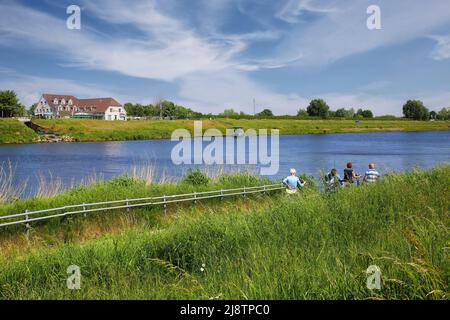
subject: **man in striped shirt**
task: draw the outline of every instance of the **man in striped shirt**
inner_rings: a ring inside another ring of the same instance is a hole
[[[376,182],[380,177],[380,173],[375,169],[375,165],[374,163],[370,163],[369,165],[369,169],[365,172],[364,181],[370,183]]]

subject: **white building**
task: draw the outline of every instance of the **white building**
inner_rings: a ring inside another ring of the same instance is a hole
[[[90,118],[108,120],[127,120],[127,115],[126,111],[121,104],[111,97],[105,98],[79,99],[73,96],[67,95],[43,94],[33,112],[35,117],[50,118]]]

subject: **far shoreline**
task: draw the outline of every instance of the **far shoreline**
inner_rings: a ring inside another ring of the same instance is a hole
[[[92,143],[104,143],[123,142],[140,141],[171,140],[171,137],[152,137],[154,138],[132,139],[103,140],[89,140],[71,141],[49,142],[38,141],[32,142],[22,142],[0,143],[0,147],[11,146],[34,145],[43,144],[41,145],[62,144],[69,144]],[[350,134],[381,133],[403,133],[426,132],[445,132],[450,131],[450,127],[449,129],[443,129],[415,130],[393,130],[363,131],[353,132],[349,131],[341,132],[333,132],[301,133],[280,133],[279,136],[306,136],[311,135],[315,136],[324,135],[333,135],[337,134],[342,135]],[[270,136],[270,133],[267,135]]]

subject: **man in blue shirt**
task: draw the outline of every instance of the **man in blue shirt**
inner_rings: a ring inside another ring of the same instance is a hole
[[[290,176],[286,177],[283,181],[283,183],[286,187],[286,191],[288,194],[292,194],[296,193],[298,188],[303,187],[305,186],[306,182],[303,182],[297,177],[295,169],[290,169]]]
[[[370,163],[369,165],[369,169],[365,172],[364,181],[370,183],[376,182],[380,177],[380,173],[375,169],[375,165],[374,163]]]

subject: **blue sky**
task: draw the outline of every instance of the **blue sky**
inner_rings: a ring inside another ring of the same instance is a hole
[[[254,97],[258,110],[269,107],[277,114],[295,114],[300,107],[305,108],[312,98],[325,98],[334,110],[341,107],[370,108],[377,114],[401,114],[402,104],[408,99],[421,99],[432,110],[450,106],[450,6],[447,0],[424,1],[420,0],[328,0],[183,0],[125,1],[111,0],[81,1],[62,1],[0,0],[0,89],[16,89],[22,102],[30,106],[44,92],[70,94],[82,97],[112,96],[122,102],[150,103],[158,99],[169,99],[199,111],[217,113],[226,108],[252,113]],[[66,8],[72,4],[81,6],[81,30],[66,29]],[[377,4],[381,10],[381,30],[367,30],[367,6]]]

